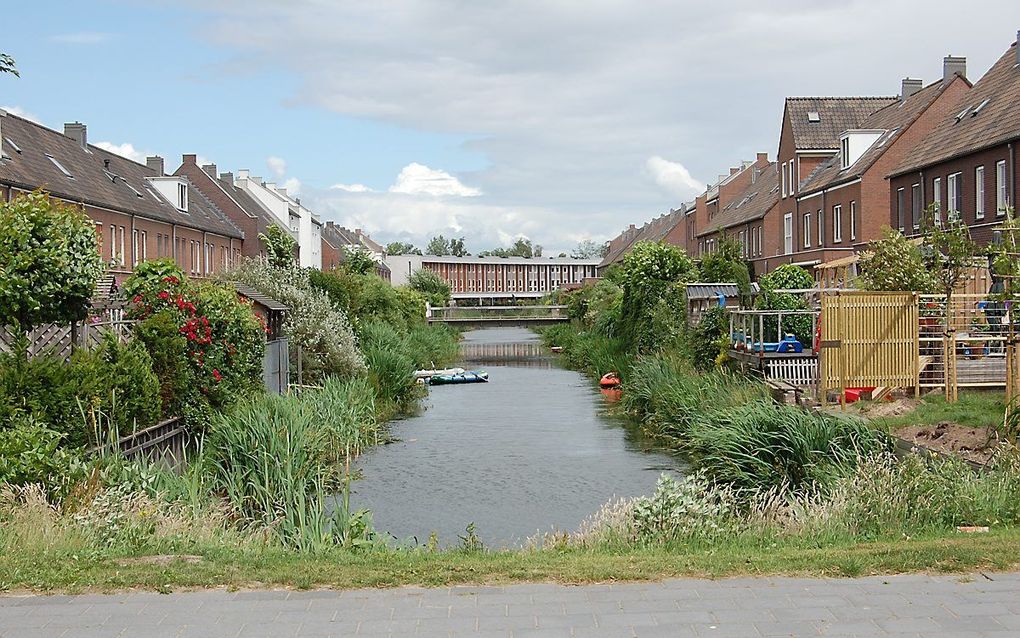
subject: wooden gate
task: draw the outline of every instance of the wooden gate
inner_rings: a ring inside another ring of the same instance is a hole
[[[827,399],[827,391],[834,388],[840,390],[840,402],[845,401],[845,390],[849,387],[909,387],[918,392],[919,379],[918,296],[914,293],[895,293],[836,291],[822,297],[820,357],[819,369],[820,397],[824,404]]]

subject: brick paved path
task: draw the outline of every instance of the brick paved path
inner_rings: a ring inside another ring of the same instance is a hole
[[[386,590],[326,591],[213,591],[175,594],[135,593],[112,595],[0,597],[0,634],[3,638],[124,636],[161,637],[289,636],[298,637],[355,636],[507,636],[512,638],[574,636],[672,636],[758,637],[763,636],[1020,636],[1020,574],[991,574],[992,581],[983,576],[901,576],[838,580],[774,578],[709,581],[685,579],[651,583],[569,587],[546,584],[432,589],[408,588]]]

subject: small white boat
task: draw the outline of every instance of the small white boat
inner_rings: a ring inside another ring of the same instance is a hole
[[[429,379],[436,376],[460,375],[466,373],[465,369],[458,367],[453,368],[425,370],[419,370],[414,372],[414,379]]]

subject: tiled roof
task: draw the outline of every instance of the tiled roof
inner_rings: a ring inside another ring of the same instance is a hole
[[[267,227],[275,225],[293,235],[293,231],[279,220],[273,213],[268,210],[245,190],[237,187],[233,184],[231,180],[224,179],[220,176],[215,178],[216,183],[246,212],[256,218]]]
[[[693,213],[693,202],[680,208],[661,215],[646,223],[640,227],[626,230],[614,240],[615,246],[611,243],[609,251],[599,264],[600,268],[608,266],[621,260],[626,253],[637,243],[641,241],[648,241],[655,242],[662,241],[684,218],[687,213]]]
[[[904,158],[900,165],[892,174],[897,175],[1009,141],[1020,137],[1020,70],[1017,64],[1016,43],[1013,43],[1003,55],[957,104],[934,130]],[[976,108],[979,114],[973,115]],[[961,112],[963,117],[957,120]]]
[[[53,130],[11,114],[0,118],[3,157],[0,161],[0,181],[24,189],[41,188],[57,198],[92,205],[210,232],[229,237],[242,238],[244,234],[195,188],[189,189],[188,212],[180,211],[162,197],[148,183],[146,178],[159,176],[152,169],[92,145],[83,148],[77,141]],[[65,175],[53,160],[63,166],[72,177]]]
[[[710,220],[705,229],[700,230],[697,235],[702,236],[751,221],[763,218],[779,199],[779,173],[776,163],[772,162],[764,168],[755,181],[751,184],[741,193],[735,196]]]
[[[795,145],[797,149],[811,150],[834,149],[838,148],[840,134],[849,129],[859,128],[860,122],[878,110],[898,101],[897,97],[791,97],[786,99],[786,110],[791,122]]]
[[[865,173],[882,155],[891,146],[893,141],[915,121],[944,91],[947,86],[941,79],[903,100],[887,106],[875,112],[860,123],[857,128],[886,131],[855,163],[846,169],[842,169],[842,153],[840,152],[814,170],[800,187],[800,194],[804,194],[859,177]]]

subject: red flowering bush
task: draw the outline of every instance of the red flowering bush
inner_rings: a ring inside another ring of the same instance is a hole
[[[129,317],[144,321],[157,315],[168,315],[184,341],[174,340],[184,348],[183,355],[190,369],[192,390],[196,399],[214,409],[222,409],[241,397],[260,391],[262,384],[262,362],[264,353],[266,328],[264,323],[253,311],[249,303],[240,299],[232,289],[211,283],[188,280],[168,259],[142,263],[123,287],[131,299]]]

